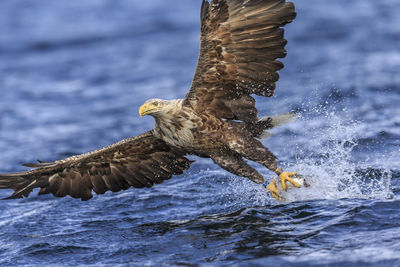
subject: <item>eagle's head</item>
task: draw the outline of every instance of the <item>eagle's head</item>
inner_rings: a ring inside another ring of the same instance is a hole
[[[164,100],[160,99],[151,99],[147,101],[140,107],[139,112],[139,114],[140,116],[151,115],[153,116],[158,114],[161,112],[168,106],[169,102],[169,101]]]

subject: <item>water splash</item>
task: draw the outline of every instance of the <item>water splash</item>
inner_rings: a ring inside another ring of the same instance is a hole
[[[358,144],[357,139],[359,131],[362,127],[361,122],[351,121],[346,121],[344,116],[337,116],[335,112],[331,112],[323,111],[324,119],[319,118],[318,122],[324,125],[316,125],[312,123],[302,123],[302,127],[306,124],[311,126],[302,130],[306,139],[303,144],[301,139],[296,145],[297,147],[296,163],[289,168],[297,170],[306,177],[311,187],[293,190],[283,194],[288,202],[315,199],[325,199],[358,198],[368,199],[373,198],[391,198],[393,194],[390,189],[391,171],[383,168],[374,168],[367,162],[356,162],[353,158],[353,153]],[[306,118],[299,118],[303,120]]]
[[[339,114],[322,108],[314,110],[305,117],[301,116],[295,124],[291,125],[293,132],[302,134],[287,141],[281,151],[287,153],[295,153],[283,161],[293,162],[285,165],[282,161],[285,171],[297,171],[305,177],[310,186],[307,188],[293,189],[283,193],[286,202],[303,201],[317,199],[338,199],[347,198],[378,199],[393,198],[393,193],[390,188],[391,173],[390,168],[375,158],[375,162],[356,161],[354,153],[358,145],[358,140],[365,127],[362,122],[347,119],[345,110]],[[263,187],[248,180],[232,176],[217,168],[212,174],[208,169],[207,174],[214,179],[214,184],[224,184],[224,188],[217,187],[216,196],[220,196],[225,208],[255,206],[262,206],[278,203],[266,192]],[[267,178],[271,178],[271,172],[260,165],[252,165]]]

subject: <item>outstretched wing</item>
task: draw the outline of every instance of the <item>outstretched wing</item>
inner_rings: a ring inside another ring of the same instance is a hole
[[[255,107],[255,100],[249,95],[254,94],[268,97],[273,95],[276,81],[280,78],[277,71],[283,68],[283,64],[275,59],[285,57],[286,53],[284,46],[287,42],[284,38],[284,31],[281,27],[295,19],[296,15],[293,3],[282,0],[214,0],[210,2],[203,0],[201,15],[201,43],[198,63],[191,88],[185,99],[185,104],[199,111],[210,113],[220,118],[244,121],[251,124],[257,122],[257,111]]]
[[[175,174],[181,174],[190,167],[191,161],[184,157],[185,153],[169,146],[163,141],[153,135],[151,131],[141,135],[124,140],[105,148],[87,154],[76,156],[50,163],[24,164],[37,169],[25,172],[0,175],[0,189],[14,189],[14,194],[8,198],[18,198],[27,197],[34,188],[40,187],[39,195],[51,193],[57,197],[63,197],[67,195],[84,200],[92,198],[92,190],[98,194],[102,194],[109,190],[115,192],[127,189],[132,186],[137,188],[150,187],[172,177]]]

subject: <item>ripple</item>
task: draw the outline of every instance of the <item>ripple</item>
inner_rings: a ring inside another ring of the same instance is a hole
[[[185,265],[256,265],[260,266],[349,265],[397,266],[400,262],[400,222],[399,119],[399,26],[399,0],[368,1],[358,0],[316,1],[296,1],[298,13],[297,21],[286,28],[288,54],[275,95],[272,99],[256,98],[260,115],[297,111],[300,117],[296,122],[274,130],[275,136],[263,142],[277,156],[280,165],[309,177],[311,187],[287,192],[284,204],[272,199],[263,187],[219,169],[211,160],[196,158],[191,170],[151,189],[131,190],[97,196],[87,203],[70,198],[57,199],[50,196],[32,196],[28,199],[4,201],[0,208],[0,265],[38,266],[55,265],[109,266],[146,265],[152,266]],[[199,31],[198,19],[199,1],[176,0],[173,5],[163,0],[141,1],[122,0],[42,1],[4,0],[0,3],[0,140],[0,172],[19,171],[21,162],[34,162],[37,158],[47,161],[103,147],[124,138],[142,133],[154,126],[152,118],[139,119],[137,109],[147,99],[156,96],[169,99],[183,97],[189,88],[197,58]],[[268,180],[275,174],[256,164],[252,164]],[[0,191],[0,198],[8,195],[10,191]]]

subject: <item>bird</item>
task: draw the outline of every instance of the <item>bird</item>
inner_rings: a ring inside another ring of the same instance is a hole
[[[6,200],[27,197],[36,188],[40,188],[39,194],[52,194],[56,197],[70,196],[85,201],[93,198],[93,193],[102,194],[108,191],[116,192],[134,187],[139,188],[151,187],[188,170],[193,161],[186,156],[192,155],[211,159],[222,168],[235,175],[246,178],[265,187],[274,198],[281,200],[275,179],[269,183],[258,171],[249,165],[247,161],[253,161],[276,173],[284,191],[290,183],[295,187],[301,187],[293,178],[298,172],[287,172],[278,167],[277,158],[260,140],[271,135],[268,130],[295,119],[295,115],[290,113],[273,116],[258,117],[254,95],[266,97],[273,96],[279,76],[277,72],[285,66],[277,59],[286,57],[284,31],[283,26],[293,21],[296,17],[295,4],[282,0],[202,0],[200,16],[201,26],[199,57],[190,89],[185,98],[172,100],[152,99],[145,102],[139,109],[140,116],[153,116],[156,127],[140,135],[128,138],[104,148],[91,152],[51,162],[42,162],[23,164],[31,170],[0,175],[0,189],[11,189],[15,191]]]

